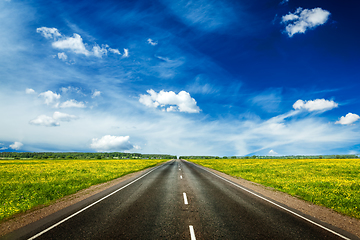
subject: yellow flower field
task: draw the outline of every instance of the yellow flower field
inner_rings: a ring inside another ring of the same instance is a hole
[[[154,166],[168,160],[134,160],[131,159],[127,160],[0,160],[0,220],[7,218],[17,213],[25,211],[39,205],[47,205],[55,200],[67,195],[71,194],[95,184],[102,183],[125,175],[134,172],[142,170],[146,168]]]
[[[188,160],[193,162],[222,172],[232,176],[238,177],[268,186],[297,197],[332,209],[340,213],[360,219],[360,159],[203,159],[199,160]]]

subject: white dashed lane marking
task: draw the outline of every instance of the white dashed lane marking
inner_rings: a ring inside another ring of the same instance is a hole
[[[192,225],[189,225],[190,235],[191,236],[191,240],[196,240],[194,229]]]
[[[185,192],[183,193],[184,203],[186,205],[188,205],[188,202],[186,193]]]

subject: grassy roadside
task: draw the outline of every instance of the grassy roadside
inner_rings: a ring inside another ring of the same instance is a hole
[[[154,159],[148,160],[136,160],[130,159],[128,160],[0,160],[0,221],[18,213],[26,211],[40,205],[48,205],[58,199],[94,185],[112,180],[133,172],[141,171],[146,168],[154,166],[160,163],[168,161],[167,159],[159,160]]]
[[[203,159],[193,160],[190,161],[203,166],[214,169],[232,176],[238,177],[268,186],[297,197],[311,202],[315,204],[324,206],[346,215],[360,219],[360,159]]]

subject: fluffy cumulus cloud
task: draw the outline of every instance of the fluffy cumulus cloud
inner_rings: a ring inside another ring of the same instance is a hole
[[[130,136],[116,136],[106,135],[99,139],[97,138],[93,138],[90,146],[97,151],[101,152],[112,151],[124,151],[129,150],[134,148],[139,149],[139,147],[137,146],[133,146],[129,141]]]
[[[116,54],[120,54],[119,50],[111,48],[107,45],[102,45],[101,47],[95,43],[91,50],[87,50],[85,42],[84,44],[82,37],[79,34],[75,33],[70,37],[62,35],[58,30],[59,29],[54,28],[40,27],[42,28],[37,28],[37,32],[43,36],[48,39],[53,39],[54,42],[52,44],[53,48],[63,50],[67,50],[73,52],[77,54],[81,54],[87,56],[94,56],[100,58],[105,55],[109,52]],[[66,60],[67,58],[66,53],[59,53],[58,55],[59,59],[63,59],[66,56]]]
[[[335,124],[348,125],[349,125],[360,119],[360,116],[356,114],[350,113],[349,112],[346,116],[342,116],[339,121],[336,121]]]
[[[151,89],[147,91],[148,95],[145,94],[140,96],[139,102],[147,106],[155,108],[159,106],[164,110],[170,112],[177,111],[191,113],[197,113],[201,110],[197,105],[197,103],[193,97],[192,99],[190,95],[187,91],[182,91],[177,94],[172,91],[167,92],[162,90],[158,93]]]
[[[319,99],[306,101],[299,99],[293,104],[293,108],[296,110],[300,110],[303,109],[311,112],[314,111],[327,111],[332,109],[338,107],[338,103],[337,103],[332,100]]]
[[[322,8],[306,9],[298,8],[294,13],[290,13],[282,17],[282,23],[286,24],[285,32],[291,37],[295,34],[298,33],[305,33],[308,29],[312,29],[325,23],[328,19],[330,15],[330,12],[326,10],[320,9]]]
[[[16,150],[20,150],[23,145],[23,143],[19,142],[15,142],[9,146],[10,148]]]
[[[34,119],[29,122],[31,125],[44,126],[49,127],[53,127],[60,126],[60,125],[59,121],[68,122],[72,120],[77,119],[77,117],[73,115],[68,114],[55,111],[52,117],[45,115],[41,115]]]
[[[49,105],[54,103],[57,102],[60,98],[61,97],[60,94],[57,94],[49,90],[49,91],[44,92],[39,94],[39,96],[43,98],[45,103],[45,104]]]
[[[78,108],[84,108],[86,107],[84,103],[82,102],[77,102],[76,100],[72,99],[67,101],[66,101],[60,104],[60,108],[69,108],[73,107]]]

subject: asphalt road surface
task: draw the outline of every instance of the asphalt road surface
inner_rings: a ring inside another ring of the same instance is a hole
[[[74,240],[81,239],[223,239],[356,239],[356,237],[342,230],[325,225],[319,221],[300,214],[296,211],[255,194],[192,163],[181,160],[173,160],[150,170],[141,175],[121,183],[116,186],[94,196],[2,237],[1,239],[59,239],[63,240],[68,239]]]

